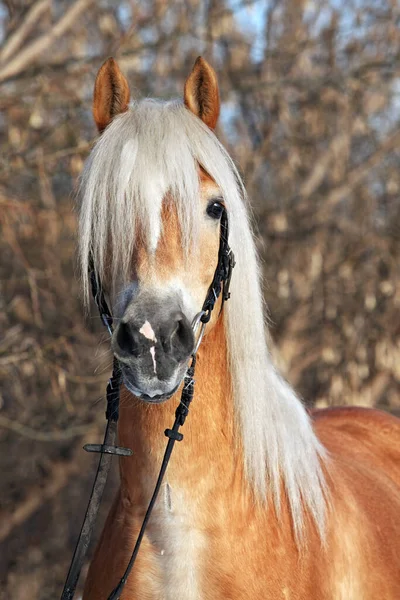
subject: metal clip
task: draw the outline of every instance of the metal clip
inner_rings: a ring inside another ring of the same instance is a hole
[[[202,310],[195,316],[192,322],[192,327],[195,337],[198,329],[200,325],[200,331],[196,341],[194,349],[192,355],[196,354],[198,350],[204,335],[205,329],[207,322],[202,322],[201,319],[206,313],[206,311]]]

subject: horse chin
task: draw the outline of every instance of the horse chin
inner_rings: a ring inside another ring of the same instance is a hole
[[[160,404],[165,402],[173,396],[177,391],[182,381],[183,377],[181,379],[173,388],[168,391],[159,391],[158,389],[153,392],[146,393],[146,392],[142,390],[132,381],[132,377],[127,372],[123,370],[122,375],[122,381],[127,390],[133,394],[137,398],[148,404]]]

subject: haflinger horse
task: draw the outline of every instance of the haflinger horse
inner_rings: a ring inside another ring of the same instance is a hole
[[[339,408],[316,411],[309,415],[292,389],[274,369],[266,343],[260,279],[243,184],[233,162],[214,133],[220,108],[216,74],[204,59],[198,58],[185,84],[183,101],[143,100],[131,103],[128,83],[112,57],[101,68],[96,78],[93,114],[100,136],[89,158],[81,181],[80,252],[84,292],[88,296],[88,267],[89,255],[111,306],[116,325],[112,338],[112,350],[122,369],[119,443],[132,449],[134,456],[120,458],[120,486],[88,572],[83,600],[106,600],[124,572],[156,481],[166,443],[164,430],[171,426],[182,383],[195,342],[191,322],[203,305],[218,259],[221,213],[226,210],[229,223],[229,243],[237,259],[231,282],[231,298],[222,306],[220,297],[198,350],[195,395],[183,430],[184,440],[177,444],[134,567],[123,592],[123,600],[325,600],[400,599],[400,422],[389,414],[366,408]]]

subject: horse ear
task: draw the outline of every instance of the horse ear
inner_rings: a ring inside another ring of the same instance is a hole
[[[217,79],[215,71],[202,57],[198,57],[190,74],[186,81],[184,91],[184,102],[187,108],[202,120],[209,128],[214,129],[218,120],[220,109],[219,93]]]
[[[96,77],[93,104],[93,114],[95,122],[100,133],[103,131],[115,116],[127,110],[130,97],[130,92],[128,83],[115,60],[110,56],[101,67]]]

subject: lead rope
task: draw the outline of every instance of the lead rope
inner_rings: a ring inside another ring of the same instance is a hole
[[[159,493],[160,488],[174,447],[176,441],[182,441],[183,436],[178,430],[184,423],[189,411],[189,406],[193,398],[194,392],[194,374],[196,363],[196,355],[193,353],[191,364],[184,379],[184,385],[180,403],[177,408],[175,414],[175,420],[172,429],[166,429],[164,433],[169,439],[168,440],[160,470],[154,491],[149,504],[136,541],[134,549],[124,574],[119,583],[108,597],[108,600],[118,600],[121,594],[134,565],[145,531],[148,522]]]
[[[108,383],[106,393],[107,402],[106,415],[107,422],[104,437],[103,444],[85,444],[84,449],[88,452],[100,452],[100,457],[85,516],[77,542],[62,594],[61,600],[72,600],[74,595],[85,557],[89,546],[92,533],[100,505],[111,464],[112,455],[127,456],[132,455],[132,450],[115,445],[117,430],[117,424],[119,416],[119,392],[121,376],[118,361],[114,358],[112,375]],[[92,293],[100,313],[101,319],[111,335],[113,331],[113,320],[105,299],[103,291],[99,288],[92,264],[90,273]]]
[[[152,511],[156,500],[176,441],[182,441],[183,436],[178,430],[185,422],[194,393],[196,354],[203,337],[205,328],[211,317],[211,313],[222,291],[221,312],[224,303],[230,296],[229,290],[232,270],[235,265],[234,255],[228,244],[228,220],[225,207],[221,215],[220,232],[220,241],[217,267],[201,311],[194,319],[192,325],[195,333],[201,322],[200,331],[191,358],[191,363],[186,372],[180,402],[175,412],[175,419],[172,429],[166,429],[164,434],[169,438],[154,491],[149,504],[130,559],[124,574],[120,581],[106,600],[119,600],[121,594],[133,567]],[[132,450],[114,445],[119,414],[119,393],[121,378],[118,362],[114,357],[112,376],[107,387],[107,409],[106,413],[107,423],[103,444],[85,444],[84,449],[90,452],[101,452],[97,471],[85,517],[77,543],[62,595],[60,600],[72,600],[87,551],[110,467],[112,455],[128,456],[132,455]],[[90,274],[93,296],[99,310],[102,321],[112,336],[113,320],[102,289],[98,284],[92,259],[90,258]]]

